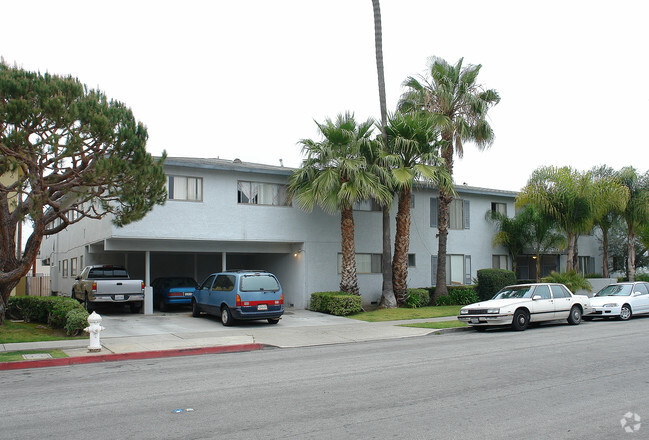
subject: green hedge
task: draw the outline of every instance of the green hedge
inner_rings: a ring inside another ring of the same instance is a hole
[[[405,307],[414,308],[423,307],[428,305],[430,301],[430,294],[428,289],[422,288],[407,288],[408,295],[405,302],[403,306]]]
[[[311,294],[310,310],[320,312],[327,313],[339,316],[344,316],[356,313],[362,312],[362,298],[358,295],[353,295],[342,292],[317,292]]]
[[[89,324],[87,323],[88,313],[79,302],[71,298],[63,297],[54,297],[18,296],[9,298],[7,315],[15,319],[22,319],[27,322],[38,322],[46,324],[53,328],[60,328],[65,329],[68,335],[77,335]]]
[[[475,286],[469,285],[465,285],[463,286],[451,286],[447,287],[448,295],[444,295],[437,298],[435,302],[435,306],[460,305],[468,305],[479,301]]]
[[[508,285],[512,285],[517,283],[515,272],[503,269],[481,269],[477,271],[477,278],[478,282],[476,292],[478,296],[479,300],[487,300],[492,298],[499,290]]]

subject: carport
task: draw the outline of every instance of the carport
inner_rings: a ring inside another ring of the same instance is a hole
[[[85,249],[85,264],[120,264],[128,268],[131,277],[144,280],[148,290],[146,297],[151,299],[145,306],[145,313],[152,313],[152,302],[151,282],[156,278],[162,276],[190,276],[200,283],[211,273],[239,269],[266,270],[275,274],[280,281],[284,292],[284,300],[286,307],[304,308],[306,304],[305,292],[306,286],[304,256],[304,243],[296,242],[260,242],[250,241],[236,242],[201,240],[129,239],[112,238],[88,245]]]

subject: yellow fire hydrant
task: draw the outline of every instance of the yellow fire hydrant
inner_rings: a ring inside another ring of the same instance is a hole
[[[88,347],[89,352],[101,352],[100,332],[105,329],[101,324],[102,319],[100,315],[93,311],[91,315],[88,318],[89,327],[83,328],[85,332],[89,333],[90,343]]]

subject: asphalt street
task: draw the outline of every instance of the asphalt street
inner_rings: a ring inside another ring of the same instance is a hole
[[[461,439],[476,438],[499,439],[616,439],[647,438],[649,433],[649,318],[637,318],[627,322],[587,322],[577,326],[554,324],[531,328],[524,332],[499,330],[482,333],[468,331],[395,340],[160,359],[81,365],[0,372],[2,419],[0,439],[84,438],[281,439]],[[638,429],[627,434],[624,428]]]

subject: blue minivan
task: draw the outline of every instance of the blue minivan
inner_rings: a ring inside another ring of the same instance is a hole
[[[231,326],[235,320],[250,320],[267,319],[269,324],[277,324],[284,311],[282,288],[276,276],[266,271],[241,270],[210,274],[194,292],[192,298],[192,316],[197,317],[203,312],[221,317],[221,321],[224,326]]]

